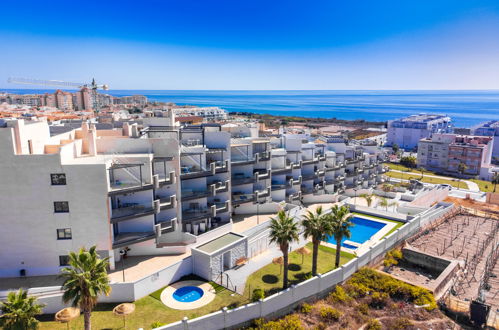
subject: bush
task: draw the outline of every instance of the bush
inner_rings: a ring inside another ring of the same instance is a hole
[[[364,315],[368,315],[369,313],[369,307],[366,303],[362,303],[357,306],[357,310],[362,314]]]
[[[265,322],[263,319],[259,319],[255,320],[256,329],[261,330],[273,330],[277,329],[288,330],[302,330],[304,329],[299,318],[297,314],[293,314],[287,316],[282,319],[274,321]]]
[[[312,329],[317,330],[323,330],[327,329],[327,325],[323,322],[320,322]]]
[[[409,319],[401,317],[394,320],[391,325],[391,329],[406,329],[412,326],[413,324]]]
[[[322,307],[320,310],[320,315],[323,319],[333,321],[338,321],[342,315],[342,313],[336,309],[331,307]]]
[[[330,293],[329,297],[329,301],[332,302],[346,302],[352,300],[352,299],[345,291],[342,286],[336,286],[335,290]]]
[[[259,300],[264,298],[265,296],[264,291],[262,289],[258,288],[253,290],[252,299],[253,302],[255,302]]]
[[[306,303],[302,304],[301,308],[301,312],[305,314],[307,314],[311,312],[312,310],[312,306],[309,304]]]
[[[370,319],[366,327],[364,328],[367,330],[380,330],[382,329],[382,325],[381,324],[377,319]]]
[[[346,284],[346,289],[349,296],[353,298],[358,298],[366,296],[370,291],[368,287],[363,284],[359,283],[352,283],[347,285]]]
[[[164,323],[157,321],[155,322],[154,322],[150,325],[152,329],[160,327],[165,325],[168,323]]]
[[[375,308],[381,309],[382,308],[386,305],[388,298],[389,297],[387,293],[383,292],[374,292],[371,296],[371,298],[370,305]]]

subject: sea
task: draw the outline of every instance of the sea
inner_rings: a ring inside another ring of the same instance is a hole
[[[362,119],[368,121],[386,121],[421,113],[445,114],[451,117],[456,127],[471,127],[485,121],[494,119],[499,121],[499,90],[447,91],[372,91],[309,90],[267,91],[177,90],[110,90],[105,92],[114,96],[140,94],[147,96],[151,101],[168,102],[173,102],[180,105],[215,106],[231,111],[288,116],[298,116],[312,118],[333,118],[349,120]],[[16,93],[39,93],[53,90],[6,89],[1,91]]]

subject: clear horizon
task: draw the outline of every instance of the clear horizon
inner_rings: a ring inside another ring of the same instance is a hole
[[[393,0],[345,3],[322,0],[306,4],[299,1],[269,2],[260,0],[235,2],[223,1],[203,2],[145,1],[138,4],[132,1],[87,2],[84,10],[76,3],[57,0],[48,4],[36,1],[20,1],[1,4],[5,13],[23,12],[22,20],[18,15],[5,15],[0,22],[0,41],[4,46],[0,55],[0,89],[45,89],[41,87],[6,83],[7,77],[20,77],[88,83],[94,76],[98,82],[108,84],[112,90],[372,90],[499,90],[499,2],[491,0],[463,1],[442,0],[438,1],[423,0],[416,3],[407,3]]]

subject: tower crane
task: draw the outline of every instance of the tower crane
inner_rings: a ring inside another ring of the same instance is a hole
[[[23,84],[45,86],[52,86],[70,88],[79,88],[77,89],[87,88],[91,90],[92,96],[93,109],[98,112],[99,108],[99,104],[97,94],[97,89],[108,90],[109,88],[107,84],[97,84],[93,78],[91,83],[79,83],[69,82],[57,80],[45,80],[26,78],[20,78],[8,77],[8,83],[19,84]]]

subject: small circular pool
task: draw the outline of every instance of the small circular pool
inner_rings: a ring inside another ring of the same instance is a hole
[[[176,290],[173,294],[173,298],[178,301],[183,302],[191,302],[195,301],[199,299],[203,296],[204,292],[201,288],[194,286],[185,286]]]

